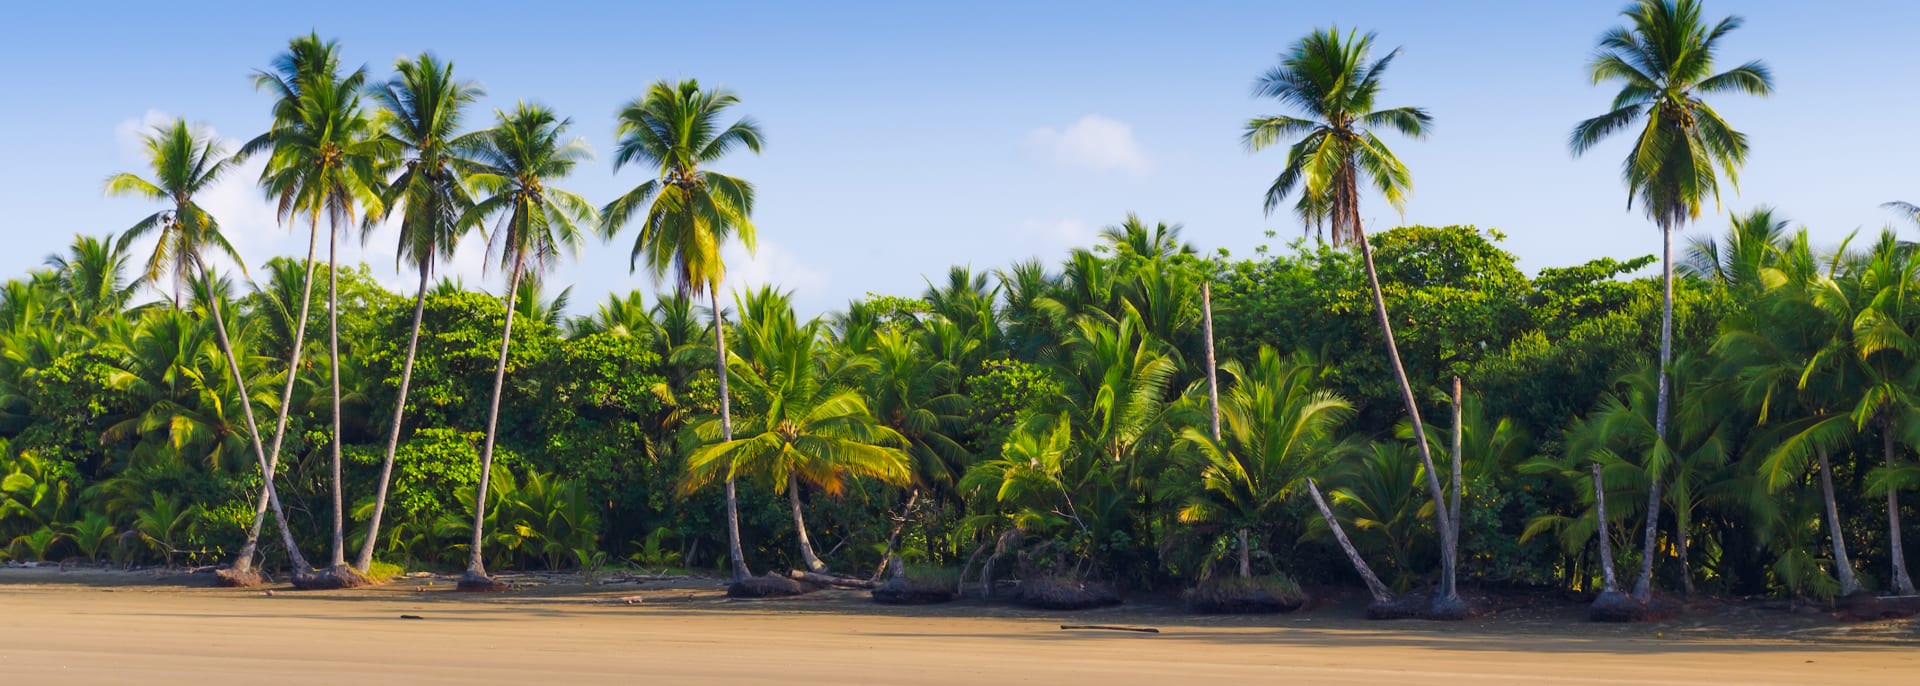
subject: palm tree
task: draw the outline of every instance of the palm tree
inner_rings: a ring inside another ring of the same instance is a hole
[[[139,282],[128,283],[125,278],[125,268],[128,261],[126,238],[116,243],[111,235],[101,238],[76,235],[66,254],[48,255],[44,264],[53,272],[56,288],[53,298],[57,316],[70,324],[84,326],[97,322],[100,318],[119,315],[138,290]]]
[[[801,505],[800,490],[803,484],[835,496],[843,491],[852,477],[868,477],[899,486],[912,480],[911,459],[899,446],[906,444],[904,436],[872,418],[860,389],[840,382],[828,367],[819,319],[798,325],[783,297],[766,297],[743,305],[743,336],[759,344],[730,359],[729,372],[752,407],[765,409],[744,419],[736,438],[721,438],[717,418],[698,427],[695,432],[715,442],[692,453],[688,459],[687,489],[705,485],[724,473],[726,479],[761,477],[787,495],[802,559],[811,572],[827,571],[809,539]]]
[[[563,139],[571,120],[560,119],[547,107],[521,102],[512,112],[496,111],[497,125],[481,134],[472,153],[473,167],[466,180],[483,196],[465,214],[463,221],[479,221],[492,216],[495,225],[489,240],[489,252],[497,256],[508,277],[501,346],[493,382],[472,523],[473,532],[467,569],[459,583],[462,589],[485,590],[497,587],[483,567],[483,540],[488,487],[515,309],[521,279],[550,267],[564,252],[576,252],[583,238],[581,225],[598,219],[595,209],[578,195],[551,185],[569,174],[590,152],[584,141]]]
[[[473,225],[461,222],[472,201],[461,178],[464,151],[473,145],[473,136],[459,134],[464,109],[484,94],[476,84],[455,80],[452,65],[426,52],[413,59],[400,58],[395,64],[396,76],[371,92],[386,114],[384,136],[405,153],[401,171],[387,186],[383,206],[402,211],[397,258],[413,263],[420,279],[386,447],[366,535],[354,565],[363,572],[369,568],[378,539],[395,456],[397,452],[429,285],[436,261],[450,257],[463,234]]]
[[[217,231],[211,236],[190,235],[191,231],[213,222],[189,198],[208,187],[232,165],[218,141],[196,134],[183,117],[155,127],[143,139],[146,155],[154,165],[157,185],[130,173],[117,174],[107,180],[107,194],[119,196],[141,196],[159,200],[175,200],[175,207],[149,215],[120,236],[118,249],[125,251],[131,242],[158,232],[157,243],[141,275],[144,281],[157,284],[164,274],[172,281],[172,304],[177,308],[182,305],[182,289],[192,275],[193,249],[211,247],[239,260],[234,250]],[[173,193],[189,199],[184,205]],[[173,168],[161,168],[162,159]]]
[[[630,260],[631,269],[643,263],[654,278],[671,278],[677,292],[711,298],[720,404],[720,429],[723,442],[732,440],[731,402],[728,386],[726,342],[718,290],[726,275],[721,248],[736,235],[750,252],[755,246],[755,228],[751,220],[755,188],[744,180],[703,168],[742,146],[758,154],[765,138],[754,120],[747,116],[722,127],[721,116],[740,99],[727,89],[702,90],[695,79],[671,83],[662,80],[651,85],[644,96],[624,106],[618,114],[615,169],[630,163],[653,167],[657,174],[604,207],[602,233],[609,238],[645,208]],[[726,482],[729,549],[735,580],[749,577],[739,536],[737,497],[732,478]]]
[[[1742,19],[1731,15],[1710,26],[1704,22],[1700,0],[1642,0],[1622,11],[1632,25],[1611,29],[1599,39],[1599,51],[1587,68],[1593,83],[1622,82],[1608,113],[1580,122],[1570,135],[1569,147],[1577,157],[1615,133],[1640,125],[1641,129],[1621,170],[1628,189],[1630,206],[1636,198],[1662,232],[1663,303],[1657,431],[1664,436],[1668,427],[1669,382],[1667,369],[1672,360],[1673,233],[1700,216],[1702,204],[1710,196],[1718,203],[1720,174],[1737,188],[1738,172],[1748,153],[1747,137],[1732,128],[1701,96],[1732,92],[1765,95],[1772,91],[1770,72],[1759,60],[1716,74],[1714,60],[1719,40],[1742,25]],[[1649,491],[1640,575],[1632,593],[1643,603],[1651,598],[1651,573],[1664,468],[1657,461],[1651,464],[1654,480]]]
[[[197,271],[208,288],[208,308],[214,320],[220,353],[226,360],[247,425],[249,440],[265,476],[262,491],[271,508],[296,575],[306,574],[311,568],[294,541],[274,486],[268,458],[262,445],[247,384],[227,331],[221,301],[212,291],[214,281],[203,256],[209,248],[219,250],[240,264],[240,258],[222,234],[217,221],[198,204],[194,196],[214,184],[234,164],[217,140],[198,134],[182,119],[156,129],[144,139],[154,177],[150,180],[128,173],[115,174],[105,182],[109,195],[130,195],[171,203],[170,207],[145,217],[127,232],[121,241],[157,230],[161,236],[149,265],[175,264],[168,270],[149,269],[145,277],[150,281],[169,271],[175,276]],[[252,570],[252,540],[232,564],[236,578],[243,579]]]
[[[1858,431],[1848,412],[1848,399],[1860,397],[1862,367],[1851,360],[1854,314],[1850,296],[1833,272],[1839,265],[1815,254],[1804,230],[1785,240],[1769,230],[1762,238],[1762,226],[1780,225],[1768,216],[1754,215],[1735,223],[1733,234],[1745,236],[1739,245],[1762,241],[1766,246],[1748,248],[1744,266],[1728,272],[1749,274],[1766,287],[1731,281],[1736,287],[1753,289],[1749,306],[1726,324],[1713,349],[1730,372],[1744,405],[1752,408],[1760,425],[1775,425],[1765,435],[1756,485],[1773,495],[1791,485],[1803,485],[1810,462],[1816,471],[1840,594],[1849,596],[1859,588],[1850,560],[1834,486],[1829,453],[1850,446]]]
[[[1920,226],[1920,204],[1913,203],[1902,201],[1893,201],[1891,202],[1883,203],[1882,207],[1889,209]]]
[[[1374,128],[1389,128],[1416,139],[1425,137],[1433,120],[1423,109],[1412,107],[1374,109],[1385,71],[1400,52],[1396,49],[1380,59],[1369,62],[1374,35],[1350,32],[1344,36],[1335,29],[1314,32],[1296,43],[1280,64],[1256,81],[1255,94],[1280,100],[1311,117],[1271,116],[1250,120],[1242,140],[1255,152],[1294,136],[1301,137],[1289,147],[1288,162],[1267,193],[1266,209],[1269,214],[1297,188],[1316,205],[1325,197],[1324,214],[1335,244],[1358,243],[1386,348],[1415,437],[1427,435],[1412,388],[1400,358],[1368,240],[1360,218],[1359,194],[1363,176],[1395,209],[1402,209],[1412,186],[1409,170],[1373,132]],[[1442,541],[1442,563],[1445,570],[1455,567],[1457,549],[1441,486],[1427,441],[1416,441]],[[1435,603],[1457,604],[1455,596],[1436,595]]]
[[[1183,443],[1192,447],[1206,460],[1200,477],[1205,492],[1180,511],[1181,521],[1220,521],[1235,527],[1238,538],[1238,575],[1251,578],[1249,530],[1260,530],[1269,525],[1276,509],[1302,491],[1305,481],[1330,450],[1335,429],[1353,413],[1350,405],[1338,396],[1315,388],[1318,371],[1306,360],[1285,358],[1271,348],[1262,346],[1251,369],[1230,361],[1222,366],[1234,383],[1219,411],[1224,423],[1209,434],[1190,426],[1180,432]]]
[[[384,163],[391,156],[392,146],[375,135],[375,124],[363,112],[359,102],[367,77],[364,67],[341,77],[338,44],[311,34],[291,40],[288,51],[274,60],[272,71],[256,72],[255,87],[275,94],[272,128],[244,145],[241,154],[269,153],[260,184],[276,202],[279,217],[284,223],[297,214],[307,214],[311,228],[305,281],[273,443],[268,455],[266,481],[274,480],[304,343],[321,215],[330,219],[330,379],[333,392],[332,557],[324,583],[354,584],[361,578],[345,563],[343,506],[338,465],[340,448],[337,333],[336,252],[340,227],[353,221],[356,208],[364,207],[369,215],[380,215],[384,209],[377,191]],[[265,510],[257,502],[255,521],[243,550],[251,552]]]
[[[1920,343],[1914,336],[1920,332],[1920,293],[1915,292],[1916,279],[1920,279],[1920,261],[1912,244],[1900,240],[1893,230],[1887,229],[1856,268],[1854,301],[1858,311],[1850,323],[1853,350],[1863,378],[1850,414],[1856,431],[1879,430],[1885,470],[1898,470],[1899,441],[1910,443],[1920,425],[1920,396],[1913,390],[1920,385]],[[1900,595],[1914,595],[1915,587],[1905,564],[1897,487],[1885,492],[1888,511],[1890,557],[1892,562],[1891,590]]]

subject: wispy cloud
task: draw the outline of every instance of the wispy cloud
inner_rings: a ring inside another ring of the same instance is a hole
[[[1042,128],[1029,132],[1026,142],[1029,152],[1062,167],[1104,172],[1118,171],[1143,176],[1150,170],[1150,164],[1143,148],[1135,138],[1132,127],[1127,123],[1096,114],[1088,114],[1061,130]]]

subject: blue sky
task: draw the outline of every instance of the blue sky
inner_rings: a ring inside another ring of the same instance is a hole
[[[1438,124],[1427,141],[1389,140],[1416,176],[1404,222],[1497,227],[1526,270],[1655,252],[1658,234],[1626,202],[1617,174],[1621,142],[1573,160],[1564,144],[1573,123],[1603,111],[1612,93],[1583,79],[1595,36],[1616,22],[1620,2],[1266,2],[1248,3],[610,3],[463,3],[443,8],[393,2],[130,4],[110,9],[64,2],[14,6],[0,32],[0,155],[2,274],[18,275],[66,245],[74,232],[117,232],[153,208],[135,200],[101,198],[100,181],[112,172],[139,169],[136,133],[160,116],[183,115],[238,140],[266,126],[268,99],[248,82],[296,34],[315,29],[384,79],[394,58],[431,49],[490,92],[473,124],[519,99],[537,100],[574,119],[574,130],[601,155],[563,184],[601,203],[641,180],[640,171],[611,172],[612,113],[654,79],[689,77],[735,89],[769,135],[767,152],[721,165],[759,186],[760,254],[733,259],[734,284],[773,282],[795,290],[802,308],[822,312],[868,292],[914,294],[956,262],[987,269],[1037,255],[1053,262],[1129,212],[1185,225],[1190,242],[1247,256],[1271,229],[1287,240],[1300,230],[1289,216],[1263,217],[1260,196],[1283,160],[1279,151],[1250,156],[1237,141],[1246,118],[1282,109],[1249,96],[1250,82],[1304,31],[1333,24],[1378,32],[1381,46],[1405,48],[1388,77],[1382,104],[1426,106]],[[1873,232],[1897,219],[1877,205],[1896,198],[1920,202],[1920,142],[1909,123],[1920,109],[1920,52],[1909,49],[1920,8],[1906,2],[1715,2],[1708,13],[1744,15],[1748,25],[1724,42],[1723,66],[1763,57],[1776,71],[1774,98],[1722,97],[1718,109],[1752,138],[1754,153],[1728,211],[1769,203],[1831,244],[1855,228]],[[237,175],[207,198],[250,264],[304,250],[304,236],[277,226],[248,174]],[[589,310],[606,292],[654,285],[627,270],[630,232],[562,264],[549,283],[577,285],[573,310]],[[368,262],[385,283],[410,288],[411,276],[394,269],[390,233],[378,232],[342,259]],[[497,289],[474,241],[448,270]],[[1374,230],[1402,222],[1378,203],[1365,211]],[[1725,214],[1706,218],[1690,231],[1721,231]]]

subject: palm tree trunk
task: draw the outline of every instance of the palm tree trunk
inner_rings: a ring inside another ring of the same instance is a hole
[[[723,442],[732,440],[732,430],[728,381],[726,341],[722,323],[722,312],[717,292],[718,284],[708,284],[708,290],[711,299],[717,360],[719,406]],[[729,551],[734,582],[748,579],[752,575],[747,567],[739,530],[739,516],[735,480],[730,473],[725,483],[726,514],[728,533]]]
[[[1251,578],[1249,530],[1243,527],[1238,530],[1238,574],[1242,579]]]
[[[463,587],[479,589],[492,587],[493,583],[485,570],[483,559],[484,550],[483,542],[487,494],[489,490],[491,463],[497,436],[497,422],[509,350],[509,345],[515,310],[515,301],[524,263],[524,255],[516,257],[509,278],[501,344],[493,383],[485,436],[480,462],[481,466],[474,507],[474,517],[468,564],[460,582]]]
[[[1836,576],[1840,586],[1839,595],[1844,596],[1852,595],[1859,590],[1859,584],[1850,561],[1837,510],[1837,504],[1828,455],[1826,449],[1820,449],[1817,453],[1822,494],[1836,569]]]
[[[901,575],[901,566],[897,553],[899,541],[908,523],[915,505],[920,494],[920,488],[914,488],[902,509],[900,517],[891,531],[888,540],[887,547],[882,562],[872,578],[873,582],[878,582],[887,575],[890,568],[896,577]]]
[[[1365,583],[1374,603],[1385,603],[1392,600],[1392,594],[1370,568],[1349,539],[1328,505],[1313,479],[1309,478],[1307,482],[1310,497],[1341,548]]]
[[[1659,222],[1663,240],[1662,263],[1663,300],[1659,368],[1656,409],[1656,433],[1659,440],[1666,441],[1668,428],[1670,384],[1669,370],[1672,356],[1673,302],[1673,280],[1674,270],[1672,258],[1673,220],[1665,218]],[[1662,474],[1649,469],[1650,484],[1640,572],[1632,595],[1637,599],[1645,603],[1651,599],[1652,566],[1656,550],[1659,516],[1663,493]],[[1652,457],[1650,453],[1648,462],[1651,468]]]
[[[818,573],[827,571],[827,567],[818,557],[814,550],[808,535],[803,515],[799,493],[800,485],[796,475],[790,471],[787,482],[787,493],[802,558],[809,571]]]
[[[1202,288],[1203,324],[1209,405],[1211,436],[1217,443],[1221,437],[1221,418],[1219,402],[1215,345],[1211,300],[1210,282],[1203,281]]]
[[[313,279],[315,273],[318,231],[318,214],[314,213],[310,218],[310,235],[309,248],[305,259],[306,277],[302,285],[301,303],[277,414],[275,434],[263,468],[263,482],[271,484],[276,477],[279,458],[290,416],[292,395],[297,382],[299,365],[302,355],[310,304]],[[263,487],[257,498],[255,516],[242,549],[234,565],[235,570],[250,571],[258,540],[269,505],[270,496],[276,496]],[[306,567],[303,561],[298,567],[304,571]],[[276,519],[280,516],[276,505]]]
[[[337,248],[339,228],[336,223],[329,231],[329,340],[331,402],[331,481],[332,519],[330,567],[336,569],[346,566],[344,555],[344,530],[342,472],[341,401],[339,371],[338,301],[337,284]]]
[[[1892,559],[1893,571],[1892,588],[1897,594],[1908,596],[1915,594],[1915,588],[1907,569],[1905,562],[1899,509],[1898,490],[1890,487],[1887,493],[1890,555]],[[1882,428],[1884,463],[1890,469],[1894,466],[1896,449],[1893,434],[1890,428]]]
[[[1449,535],[1443,538],[1448,548],[1447,557],[1455,562],[1443,569],[1441,598],[1457,597],[1458,579],[1457,575],[1462,493],[1463,430],[1462,423],[1462,390],[1460,378],[1454,375],[1452,382],[1451,480],[1450,501],[1447,507],[1450,526]]]
[[[1452,518],[1446,510],[1446,501],[1435,466],[1413,390],[1399,355],[1367,235],[1363,229],[1356,232],[1375,307],[1376,317],[1384,337],[1388,357],[1410,419],[1417,448],[1423,464],[1430,497],[1435,507],[1435,522],[1442,539],[1442,558],[1443,576],[1451,575],[1456,566],[1454,555]],[[1456,597],[1449,589],[1443,588],[1440,599],[1451,600]],[[1355,229],[1359,223],[1354,219]]]
[[[1602,594],[1619,593],[1610,538],[1610,528],[1606,512],[1605,494],[1601,467],[1597,462],[1591,465],[1592,482],[1594,490],[1597,522],[1596,529],[1596,537],[1598,541],[1600,559],[1598,563],[1601,567],[1603,583]]]
[[[270,475],[263,480],[262,493],[272,511],[289,558],[289,564],[295,575],[310,573],[311,568],[293,537],[268,469],[267,457],[260,440],[258,428],[245,380],[229,338],[224,320],[223,305],[213,292],[213,281],[203,264],[201,270],[209,292],[208,306],[215,323],[219,348],[226,359],[239,396],[239,402],[248,425],[249,437],[257,459],[265,473]],[[235,571],[250,571],[255,542],[251,539],[234,565]]]
[[[355,564],[356,569],[366,573],[371,564],[379,534],[403,422],[411,375],[416,359],[417,345],[422,325],[425,299],[431,272],[427,264],[420,267],[420,279],[407,347],[398,388],[388,441],[376,490],[376,495],[365,539],[359,551]]]

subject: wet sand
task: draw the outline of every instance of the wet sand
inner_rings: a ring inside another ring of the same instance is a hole
[[[1340,607],[1281,617],[1196,618],[1169,606],[1130,607],[1071,614],[1034,612],[972,602],[927,608],[883,608],[850,591],[775,601],[728,601],[707,581],[544,586],[485,596],[452,593],[444,581],[402,580],[379,588],[321,593],[204,588],[205,575],[158,577],[118,573],[0,569],[0,683],[164,683],[531,683],[1070,684],[1260,683],[1319,684],[1920,684],[1920,625],[1911,620],[1848,625],[1783,612],[1729,621],[1691,616],[1654,626],[1587,625],[1564,609],[1501,615],[1463,623],[1369,622]],[[1158,627],[1160,634],[1060,630],[1068,622]]]

